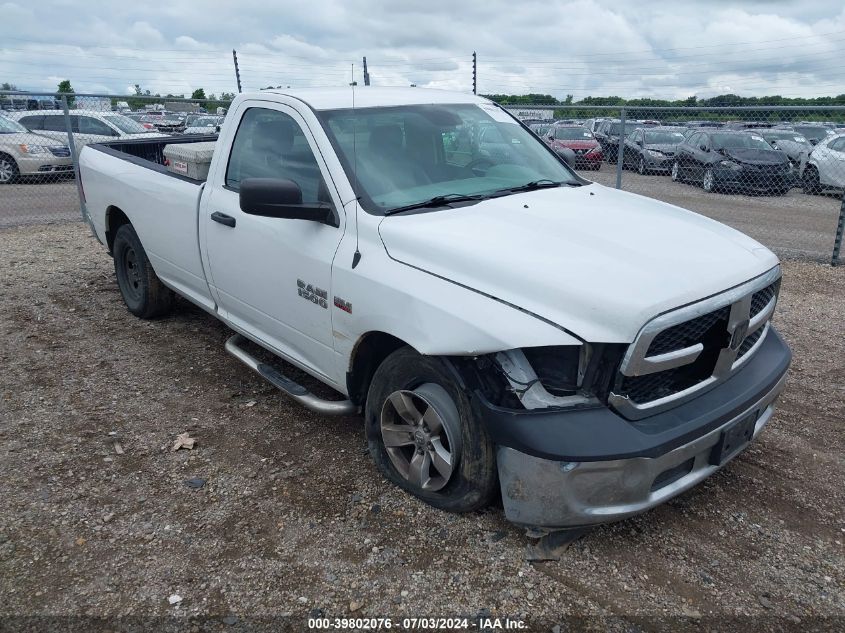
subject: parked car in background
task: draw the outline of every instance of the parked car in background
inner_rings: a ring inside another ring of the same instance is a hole
[[[586,127],[571,125],[554,125],[549,128],[547,136],[547,142],[557,153],[562,154],[562,150],[567,149],[571,150],[575,156],[575,168],[582,169],[599,170],[603,159],[602,149],[595,137]]]
[[[691,128],[721,128],[725,126],[724,122],[712,121],[687,121],[684,125],[684,127]]]
[[[599,125],[607,118],[593,118],[591,119],[586,119],[582,125],[595,134]]]
[[[33,133],[19,123],[0,115],[0,185],[14,183],[22,176],[43,176],[51,174],[73,174],[73,165],[68,147],[50,138]]]
[[[772,148],[762,136],[752,132],[720,130],[716,131],[702,130],[694,134],[678,147],[671,173],[672,181],[700,183],[705,191],[710,192],[729,190],[783,195],[791,188],[793,181],[791,165],[785,153]]]
[[[817,144],[828,137],[834,135],[835,133],[831,128],[822,125],[798,124],[793,125],[777,126],[780,128],[789,129],[793,130],[803,136],[813,145]]]
[[[778,149],[784,152],[796,168],[801,165],[802,161],[813,148],[813,146],[806,138],[796,131],[783,129],[770,128],[757,130],[755,132],[764,138],[774,149]]]
[[[152,123],[147,115],[143,113],[134,113],[125,115],[128,118],[140,124],[145,130],[155,132],[156,130],[155,125]]]
[[[194,118],[189,126],[184,129],[183,134],[191,135],[194,134],[217,134],[225,117],[206,115],[208,116],[196,117]]]
[[[624,146],[623,167],[636,168],[638,172],[643,175],[656,172],[668,173],[671,169],[678,146],[684,141],[685,128],[669,126],[638,128],[626,137]]]
[[[72,110],[69,115],[77,153],[81,151],[83,145],[120,139],[143,138],[150,138],[157,134],[146,129],[140,124],[118,113],[77,110]],[[17,121],[30,130],[66,145],[68,141],[66,122],[62,111],[38,111],[34,112],[17,112],[9,114],[9,118]]]
[[[617,119],[607,119],[600,124],[595,134],[596,138],[601,145],[604,157],[609,162],[613,162],[617,160],[620,135],[625,137],[637,128],[645,125],[642,121],[634,120],[626,120],[623,131],[621,120]]]
[[[177,134],[182,133],[185,129],[185,122],[184,115],[173,113],[164,116],[153,122],[158,131],[167,134]]]
[[[804,159],[800,167],[800,174],[802,186],[805,193],[812,194],[820,193],[827,189],[842,190],[845,186],[845,134],[828,137],[820,141]]]

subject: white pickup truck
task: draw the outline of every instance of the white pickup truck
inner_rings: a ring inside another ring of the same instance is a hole
[[[781,274],[778,260],[768,249],[737,231],[681,208],[587,182],[513,116],[485,99],[459,92],[370,88],[264,92],[237,96],[221,129],[205,182],[172,173],[164,164],[163,145],[209,139],[134,140],[87,146],[81,153],[81,178],[92,230],[113,256],[118,284],[130,312],[144,319],[167,315],[177,293],[220,319],[235,332],[225,345],[232,354],[306,407],[329,414],[348,415],[361,411],[372,457],[387,479],[436,507],[452,511],[477,510],[501,493],[506,516],[517,524],[546,530],[587,526],[620,519],[647,510],[696,484],[729,461],[764,428],[783,385],[792,354],[770,322],[777,300]],[[337,390],[337,399],[319,398],[247,350],[254,343]]]

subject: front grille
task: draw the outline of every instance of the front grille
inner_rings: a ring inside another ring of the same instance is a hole
[[[739,348],[737,358],[741,358],[750,351],[752,347],[756,344],[763,334],[765,328],[761,326],[761,328],[746,336]]]
[[[63,146],[61,147],[49,147],[50,152],[57,157],[70,157],[70,152],[69,147]]]
[[[685,348],[695,344],[710,330],[717,326],[726,327],[730,311],[729,305],[717,310],[685,322],[676,325],[662,331],[652,342],[648,349],[647,356],[654,356]]]
[[[752,318],[761,312],[768,304],[777,292],[779,283],[779,281],[771,284],[765,288],[753,294],[750,315]]]
[[[771,311],[762,314],[777,298],[781,270],[777,267],[765,275],[724,293],[655,318],[644,326],[628,350],[620,366],[609,400],[623,415],[632,419],[639,419],[681,403],[703,389],[725,380],[749,357],[750,353],[766,334]],[[745,334],[742,340],[738,340],[737,332]]]

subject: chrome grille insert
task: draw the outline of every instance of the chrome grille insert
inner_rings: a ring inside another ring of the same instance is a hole
[[[720,294],[658,316],[642,328],[623,359],[608,402],[628,419],[640,419],[670,408],[727,379],[754,354],[765,338],[777,300],[781,272],[779,265],[763,275]]]

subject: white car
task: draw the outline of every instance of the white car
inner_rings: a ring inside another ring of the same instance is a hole
[[[167,136],[160,133],[148,130],[139,123],[119,113],[79,110],[70,110],[69,116],[77,154],[85,144],[117,140],[127,140],[135,138],[143,139]],[[32,111],[12,112],[8,114],[9,118],[17,121],[29,130],[51,138],[64,144],[68,143],[67,128],[63,110],[45,110],[43,111]]]
[[[805,193],[813,194],[820,193],[826,189],[842,190],[845,186],[845,133],[828,137],[817,143],[808,156],[803,157],[800,169],[802,184]]]
[[[225,117],[210,115],[208,116],[197,117],[190,121],[188,127],[184,130],[183,134],[188,135],[202,135],[217,134]]]
[[[580,527],[621,519],[653,507],[702,481],[737,455],[766,426],[785,380],[792,353],[771,324],[782,274],[776,256],[753,239],[708,218],[656,200],[601,186],[581,178],[547,145],[496,104],[470,94],[410,88],[346,88],[244,93],[234,99],[216,144],[185,138],[86,147],[79,158],[88,214],[95,235],[113,256],[118,286],[129,311],[143,319],[168,315],[177,292],[235,330],[225,347],[236,358],[304,406],[325,414],[352,415],[360,410],[372,459],[387,479],[434,506],[451,511],[472,511],[501,495],[506,516],[517,524],[545,529]],[[318,397],[249,350],[248,341],[304,370],[336,391],[336,397]],[[489,152],[473,143],[473,130],[494,129],[508,152]]]

